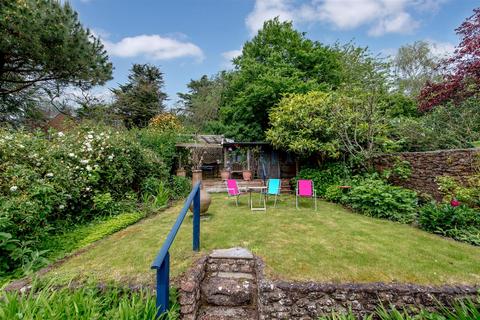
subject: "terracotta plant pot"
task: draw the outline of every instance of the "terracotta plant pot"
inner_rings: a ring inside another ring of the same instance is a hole
[[[209,193],[203,189],[201,189],[200,192],[200,215],[201,215],[205,214],[208,210],[211,203],[211,197]],[[193,201],[192,204],[190,206],[190,210],[193,214]]]
[[[252,180],[252,171],[250,170],[243,170],[242,172],[243,178],[245,181],[249,181]]]
[[[192,187],[195,186],[196,183],[200,181],[202,181],[202,170],[192,170]]]
[[[186,170],[182,168],[181,169],[177,169],[176,174],[177,176],[184,177],[186,176]]]
[[[221,170],[221,178],[222,180],[226,180],[230,178],[230,171],[228,170]]]

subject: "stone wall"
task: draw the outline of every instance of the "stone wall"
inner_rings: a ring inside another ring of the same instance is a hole
[[[205,275],[205,266],[207,258],[205,255],[195,262],[191,268],[184,274],[180,281],[179,290],[179,300],[181,319],[191,320],[195,320],[197,318],[197,314],[201,304],[201,283]]]
[[[328,315],[332,312],[346,312],[350,309],[358,318],[371,313],[382,304],[386,307],[393,305],[400,309],[413,310],[425,309],[431,311],[438,309],[440,304],[447,306],[456,300],[466,298],[476,299],[480,286],[424,286],[408,284],[386,284],[382,283],[346,284],[334,284],[311,282],[292,282],[275,279],[270,279],[265,276],[265,264],[258,256],[248,261],[233,259],[220,259],[201,257],[181,279],[179,291],[180,295],[179,299],[181,315],[181,319],[211,319],[200,315],[207,301],[202,300],[201,286],[207,274],[213,272],[252,272],[255,277],[256,285],[256,290],[254,306],[259,318],[263,320],[284,319],[315,319],[323,315]],[[239,316],[230,319],[252,319],[257,317],[251,317]]]
[[[478,173],[480,160],[480,148],[468,149],[444,150],[425,152],[409,152],[385,155],[378,157],[374,160],[374,164],[377,170],[381,171],[392,167],[399,159],[409,161],[412,171],[412,175],[406,181],[394,176],[390,179],[392,183],[423,193],[429,194],[439,201],[442,197],[438,190],[438,186],[434,179],[439,176],[452,176],[461,181],[466,181],[473,173]]]
[[[316,319],[322,315],[329,315],[332,311],[339,312],[347,312],[351,310],[358,318],[373,312],[382,303],[387,307],[393,305],[400,309],[404,308],[425,309],[432,311],[438,308],[438,302],[449,306],[454,300],[467,297],[475,298],[480,287],[458,286],[450,286],[438,287],[396,284],[373,283],[369,284],[330,284],[310,282],[290,282],[278,280],[269,280],[264,277],[262,262],[258,259],[257,271],[258,293],[258,307],[261,320],[280,319]]]

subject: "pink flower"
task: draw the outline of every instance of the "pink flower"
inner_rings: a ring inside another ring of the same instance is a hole
[[[456,199],[452,199],[450,203],[452,207],[458,207],[460,204],[460,202]]]

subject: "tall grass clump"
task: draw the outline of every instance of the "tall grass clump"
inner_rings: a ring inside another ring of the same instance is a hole
[[[56,289],[49,284],[40,289],[35,288],[24,294],[17,292],[4,292],[0,299],[0,319],[44,320],[69,319],[85,320],[100,319],[121,319],[128,320],[143,319],[155,319],[156,312],[155,297],[151,291],[145,290],[134,291],[113,286],[105,288],[87,287],[72,289],[66,288]],[[164,319],[178,319],[178,307],[175,296],[171,295],[172,302],[170,310],[161,317]]]

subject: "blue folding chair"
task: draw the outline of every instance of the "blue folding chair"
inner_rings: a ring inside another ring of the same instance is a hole
[[[267,184],[267,188],[265,196],[266,196],[268,202],[268,196],[275,196],[274,207],[275,208],[276,206],[278,195],[280,195],[281,187],[281,180],[279,179],[268,179]]]

